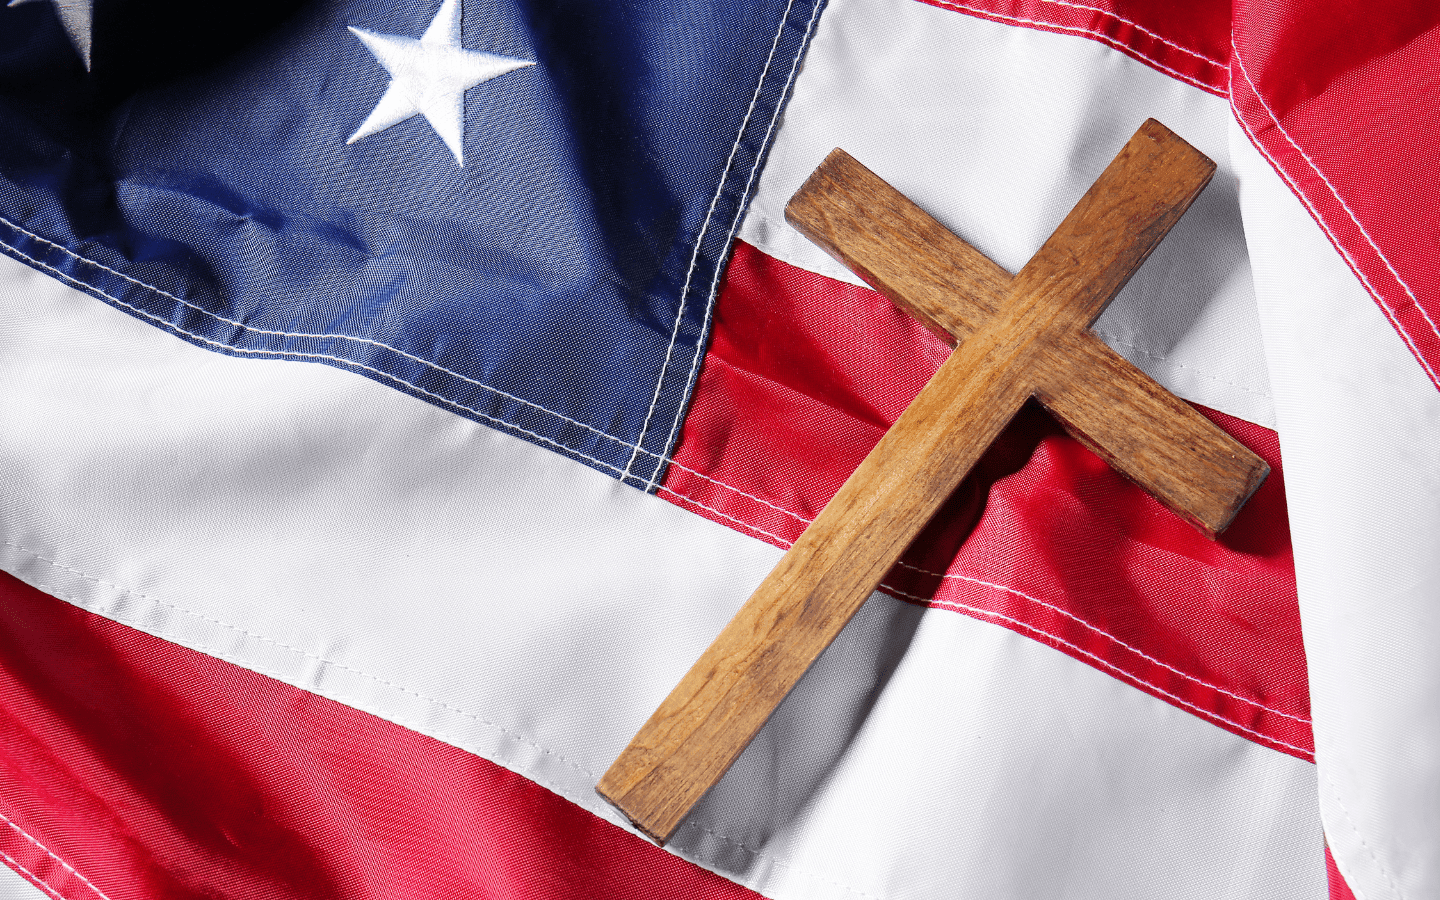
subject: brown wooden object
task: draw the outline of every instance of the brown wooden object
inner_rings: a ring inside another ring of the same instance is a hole
[[[820,653],[831,643],[915,537],[1028,398],[1037,397],[1078,439],[1208,535],[1221,531],[1269,471],[1265,463],[1120,357],[1087,330],[1207,183],[1215,164],[1154,120],[1143,125],[1020,273],[1012,277],[840,150],[833,151],[786,207],[791,224],[957,348],[845,484],[631,741],[596,788],[643,832],[663,843],[704,793],[717,782]]]

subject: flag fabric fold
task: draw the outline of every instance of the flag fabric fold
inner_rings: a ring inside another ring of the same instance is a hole
[[[1425,897],[1440,889],[1433,810],[1440,797],[1436,591],[1440,505],[1435,266],[1426,249],[1440,200],[1427,186],[1433,121],[1403,113],[1434,87],[1437,16],[1423,5],[1074,3],[1057,0],[755,0],[725,4],[476,2],[272,4],[233,24],[102,0],[78,17],[49,2],[0,8],[0,743],[0,853],[15,897],[513,897]],[[945,358],[946,346],[784,225],[783,204],[830,148],[842,146],[1004,267],[1018,270],[1139,123],[1154,116],[1218,162],[1215,180],[1094,328],[1111,346],[1272,463],[1273,475],[1220,541],[1208,542],[1069,438],[1038,407],[1024,411],[664,851],[641,840],[592,790],[600,773]]]

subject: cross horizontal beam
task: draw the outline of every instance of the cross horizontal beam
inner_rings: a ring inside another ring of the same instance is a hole
[[[1034,372],[1035,396],[1075,438],[1211,539],[1223,531],[1268,473],[1268,465],[1184,401],[1176,397],[1084,328],[1063,335],[1051,352],[1037,361],[1044,371]],[[938,222],[843,150],[835,149],[787,205],[788,222],[952,346],[968,338],[993,317],[1010,290],[1012,275]]]

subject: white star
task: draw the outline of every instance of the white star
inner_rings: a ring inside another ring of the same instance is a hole
[[[91,68],[91,44],[93,0],[47,0],[54,6],[69,39],[81,57],[87,70]],[[37,0],[11,0],[8,6],[13,7]]]
[[[532,66],[534,62],[487,53],[465,50],[461,45],[460,0],[443,0],[441,7],[420,39],[379,34],[354,27],[349,28],[367,47],[391,76],[391,82],[375,108],[347,143],[372,135],[415,115],[423,115],[453,153],[458,164],[463,166],[464,93],[470,87],[522,67]]]

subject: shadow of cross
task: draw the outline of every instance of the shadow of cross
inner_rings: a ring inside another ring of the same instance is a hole
[[[1026,400],[1035,396],[1079,440],[1210,537],[1223,530],[1269,471],[1264,462],[1091,335],[1089,327],[1210,180],[1215,164],[1153,119],[1145,122],[1031,260],[1014,278],[839,149],[833,151],[790,201],[785,214],[792,225],[938,334],[959,346],[632,740],[596,788],[648,836],[665,843],[700,797],[717,782],[821,652],[828,646]]]

